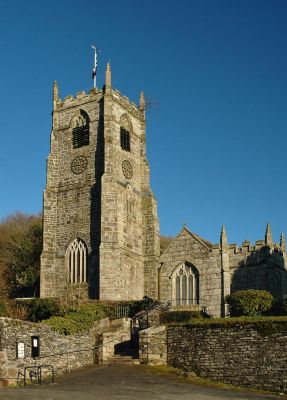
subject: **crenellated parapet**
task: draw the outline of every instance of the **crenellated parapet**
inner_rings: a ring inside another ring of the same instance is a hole
[[[228,249],[229,255],[238,254],[250,255],[255,252],[264,251],[268,254],[273,254],[286,255],[286,242],[285,237],[283,233],[281,233],[279,243],[273,242],[270,224],[267,224],[267,226],[264,240],[257,240],[253,245],[249,240],[245,239],[240,247],[235,243],[227,243],[227,239],[226,232],[224,227],[222,227],[220,238],[220,244],[212,244],[212,251],[216,253],[220,251],[223,248]]]
[[[87,104],[88,102],[92,102],[101,98],[103,94],[103,91],[96,88],[92,89],[87,93],[83,91],[77,93],[76,96],[68,95],[62,100],[59,96],[56,100],[54,98],[54,111],[60,111],[73,107],[77,107],[81,104]]]
[[[122,95],[120,91],[112,88],[111,83],[111,74],[109,65],[108,63],[106,73],[106,82],[102,90],[97,88],[93,88],[87,93],[84,91],[78,92],[75,96],[71,95],[67,95],[63,100],[59,97],[59,93],[58,86],[56,81],[54,82],[53,93],[53,111],[56,112],[65,110],[70,108],[77,107],[82,104],[86,104],[90,102],[98,101],[105,95],[111,96],[113,100],[127,110],[130,114],[136,118],[141,121],[145,121],[145,104],[144,95],[142,91],[140,95],[139,105],[137,105],[126,96]]]
[[[250,255],[254,253],[255,252],[261,252],[264,250],[266,254],[277,254],[284,255],[285,252],[286,254],[286,249],[279,243],[272,243],[272,245],[271,246],[267,246],[264,240],[257,240],[253,246],[250,241],[246,240],[242,243],[241,247],[236,244],[229,244],[229,253],[230,255],[235,254],[241,254]]]
[[[128,99],[128,97],[124,96],[117,90],[113,90],[112,95],[114,100],[124,108],[128,110],[130,114],[134,116],[136,118],[142,121],[145,119],[144,110],[144,109],[141,104],[139,107],[133,102]]]

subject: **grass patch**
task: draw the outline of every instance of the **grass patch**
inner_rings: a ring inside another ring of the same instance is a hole
[[[206,313],[202,311],[188,310],[175,310],[177,311],[172,311],[162,312],[160,315],[160,322],[161,324],[170,323],[185,322],[192,321],[195,319],[210,318]]]
[[[278,332],[287,331],[287,316],[273,317],[265,317],[248,317],[226,318],[202,319],[194,319],[190,321],[178,323],[169,323],[165,325],[170,326],[184,326],[188,328],[199,326],[205,326],[209,328],[218,328],[239,327],[249,326],[258,331],[262,336],[267,336]]]
[[[188,376],[183,370],[169,366],[163,365],[156,366],[146,365],[140,365],[135,367],[143,368],[147,371],[152,374],[164,376],[176,377],[181,380],[185,382],[199,386],[201,386],[220,389],[233,391],[240,392],[251,392],[257,394],[269,394],[276,395],[276,392],[272,392],[248,387],[236,386],[229,384],[217,381],[213,381],[206,378],[203,378],[196,375],[192,376]],[[284,394],[285,397],[287,394]]]
[[[241,317],[227,318],[193,319],[189,320],[191,321],[177,322],[178,323],[172,322],[167,325],[183,325],[187,326],[196,325],[223,326],[230,326],[239,324],[243,325],[258,324],[266,322],[271,323],[269,322],[280,323],[287,323],[287,316],[280,316],[276,317],[272,316],[259,316],[255,317]]]

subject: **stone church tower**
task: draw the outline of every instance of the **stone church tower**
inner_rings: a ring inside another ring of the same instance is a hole
[[[95,298],[109,300],[141,299],[144,295],[158,299],[159,231],[156,200],[150,188],[150,175],[148,162],[146,156],[145,101],[141,92],[139,107],[111,87],[111,71],[108,63],[106,70],[104,90],[92,89],[88,94],[78,93],[76,97],[67,97],[62,101],[58,95],[58,88],[55,81],[53,96],[53,123],[51,137],[51,148],[47,163],[47,182],[44,194],[44,243],[41,261],[41,297],[57,297],[69,294],[83,298]]]

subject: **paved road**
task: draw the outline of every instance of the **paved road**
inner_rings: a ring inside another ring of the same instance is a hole
[[[114,365],[112,366],[100,366],[82,370],[58,379],[56,384],[52,385],[44,385],[40,387],[35,386],[24,388],[0,388],[0,400],[81,400],[127,400],[131,399],[150,400],[224,400],[236,399],[240,400],[275,399],[279,399],[279,395],[259,395],[248,392],[235,392],[227,390],[204,387],[191,384],[184,378],[171,375],[158,375],[143,366],[138,366]]]

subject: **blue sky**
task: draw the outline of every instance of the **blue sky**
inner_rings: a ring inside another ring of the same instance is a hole
[[[106,62],[111,61],[113,86],[136,103],[142,88],[151,105],[147,117],[148,157],[150,162],[152,188],[157,198],[161,230],[162,235],[176,235],[184,222],[194,231],[212,242],[218,242],[221,225],[225,223],[229,241],[241,243],[245,238],[254,241],[264,237],[266,223],[271,222],[274,239],[278,242],[280,231],[287,232],[286,146],[287,138],[287,2],[283,0],[216,0],[98,1],[51,0],[47,2],[33,1],[0,1],[0,37],[1,63],[0,118],[1,122],[0,173],[1,190],[0,203],[0,219],[18,210],[29,213],[41,211],[51,125],[52,87],[55,78],[59,84],[60,98],[92,87],[91,73],[93,56],[90,46],[94,42],[101,51],[99,55],[98,86],[102,87]]]

